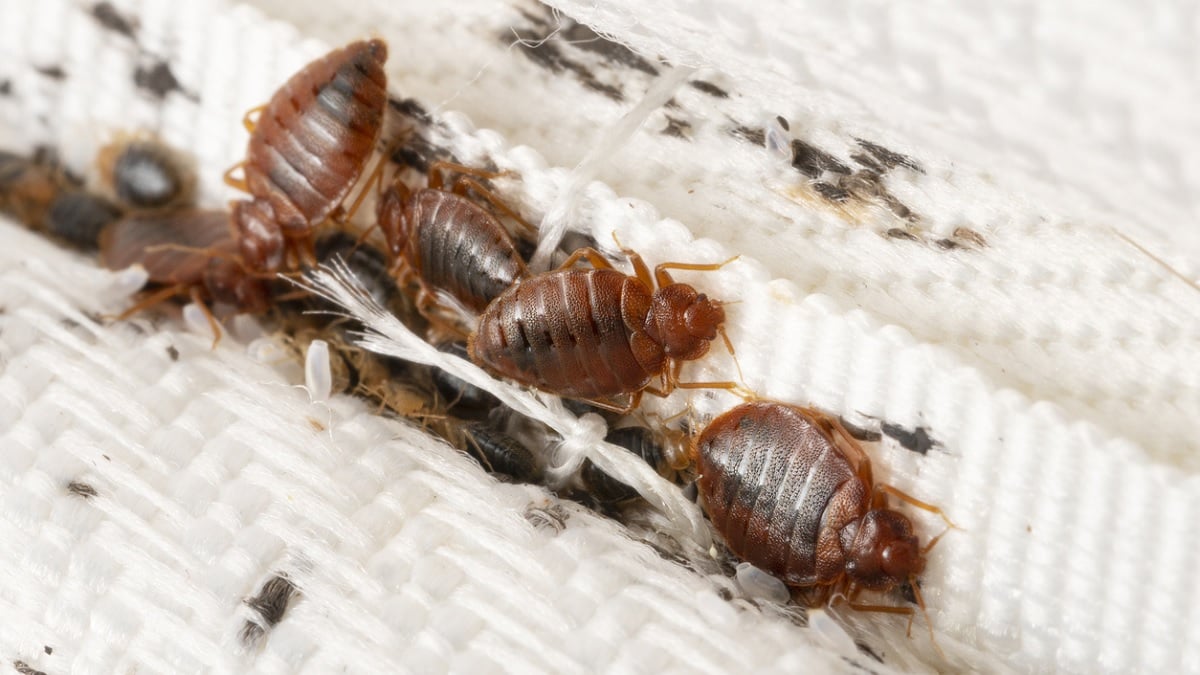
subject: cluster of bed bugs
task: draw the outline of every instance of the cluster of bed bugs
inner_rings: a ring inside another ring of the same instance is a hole
[[[623,273],[594,248],[579,248],[557,269],[532,275],[503,218],[532,229],[482,182],[503,174],[444,162],[431,163],[426,187],[414,189],[397,177],[384,182],[385,160],[366,171],[379,149],[387,106],[386,43],[369,39],[336,50],[301,69],[245,121],[250,137],[245,158],[225,178],[250,195],[221,211],[193,206],[194,179],[176,154],[136,135],[100,152],[99,167],[111,199],[95,196],[50,161],[0,154],[0,207],[32,227],[82,247],[98,247],[103,263],[114,269],[141,264],[155,288],[122,316],[181,295],[219,311],[206,313],[218,335],[218,316],[226,311],[259,314],[289,306],[278,278],[339,255],[369,284],[374,298],[409,321],[442,326],[448,307],[468,323],[438,333],[447,352],[467,356],[494,375],[624,416],[635,410],[644,394],[666,396],[679,387],[730,390],[752,400],[717,417],[685,443],[642,427],[617,427],[607,439],[632,451],[672,481],[695,477],[700,500],[731,552],[785,582],[797,600],[815,608],[843,598],[854,609],[913,615],[912,608],[860,603],[861,591],[888,591],[907,584],[924,612],[917,581],[936,538],[922,547],[908,518],[887,506],[888,495],[944,517],[939,509],[873,481],[869,457],[836,419],[812,409],[754,399],[738,382],[682,382],[682,364],[704,357],[719,336],[732,356],[724,303],[672,278],[671,270],[714,271],[727,264],[660,263],[652,270],[635,251],[622,248],[635,273]],[[364,396],[397,413],[419,419],[494,471],[522,481],[537,481],[541,470],[535,455],[491,414],[499,402],[488,393],[439,371],[428,372],[418,387],[398,381],[412,372],[353,346],[337,324],[308,318],[283,322],[297,350],[319,338],[332,347],[335,389]],[[585,462],[580,481],[601,504],[636,499],[633,489]],[[354,232],[348,223],[374,184],[379,186],[371,227]],[[376,228],[383,241],[378,249],[368,237]]]

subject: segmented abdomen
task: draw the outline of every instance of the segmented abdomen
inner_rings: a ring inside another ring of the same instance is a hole
[[[386,82],[383,65],[387,55],[387,45],[378,39],[353,43],[307,65],[277,91],[259,117],[248,146],[245,171],[248,188],[253,196],[269,203],[281,228],[303,230],[323,220],[344,200],[363,171],[378,138],[387,101]]]
[[[714,419],[697,440],[698,486],[711,520],[734,554],[794,586],[809,586],[833,582],[844,569],[838,534],[846,522],[860,517],[867,507],[867,491],[840,450],[798,408],[781,404],[759,402],[740,405]],[[844,507],[849,501],[853,505],[852,514]]]
[[[650,294],[637,280],[611,270],[570,270],[549,272],[523,280],[498,297],[485,309],[470,343],[471,358],[498,374],[562,396],[590,399],[610,397],[640,390],[661,370],[662,354],[660,346],[656,351],[659,370],[650,370],[638,362],[631,344],[635,339],[645,348],[648,339],[640,331],[649,308]]]
[[[109,269],[121,269],[139,263],[147,270],[150,282],[161,284],[199,284],[213,257],[235,260],[237,246],[230,227],[229,212],[217,210],[152,211],[128,216],[105,227],[100,234],[100,257]]]
[[[431,286],[447,291],[469,308],[479,312],[517,281],[527,275],[526,267],[507,232],[491,213],[462,196],[440,190],[422,189],[414,194],[410,222],[415,224],[418,260],[408,261],[419,269],[422,279]]]

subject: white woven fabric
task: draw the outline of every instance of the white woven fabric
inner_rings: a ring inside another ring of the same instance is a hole
[[[487,132],[448,112],[438,141],[467,163],[490,159],[521,176],[499,185],[533,220],[567,202],[574,223],[606,246],[612,230],[651,261],[743,259],[716,273],[686,276],[730,305],[730,334],[748,384],[767,397],[817,406],[858,423],[926,427],[939,446],[920,457],[888,439],[872,448],[880,477],[943,508],[961,525],[933,550],[922,587],[946,662],[892,617],[848,616],[853,632],[886,660],[837,652],[838,639],[720,598],[723,582],[664,561],[602,519],[577,511],[557,537],[526,523],[525,507],[550,500],[540,489],[498,485],[449,449],[404,426],[378,420],[350,399],[310,405],[293,369],[255,364],[232,339],[215,351],[174,324],[97,326],[86,314],[119,309],[108,276],[6,224],[0,226],[0,483],[1,657],[51,672],[258,670],[698,670],[960,669],[1088,672],[1200,670],[1200,588],[1197,584],[1200,445],[1192,429],[1200,411],[1200,291],[1114,233],[1133,238],[1193,281],[1200,273],[1198,130],[1192,9],[1160,7],[1150,18],[1116,4],[1078,9],[1022,4],[890,8],[721,3],[554,3],[647,54],[668,56],[729,96],[687,86],[594,169],[599,182],[566,196],[573,168],[652,84],[651,74],[571,43],[569,30],[546,42],[584,68],[552,70],[510,43],[551,32],[556,18],[535,4],[366,2],[352,13],[328,3],[258,3],[303,31],[218,2],[146,2],[116,3],[138,22],[138,45],[95,22],[85,4],[0,2],[1,143],[17,150],[48,141],[82,169],[104,135],[121,128],[148,126],[199,157],[202,200],[223,199],[218,176],[245,150],[239,115],[326,46],[372,31],[390,40],[392,85],[437,110],[461,110]],[[730,132],[737,126],[760,128],[776,114],[790,122],[790,134],[850,165],[860,137],[913,157],[925,171],[889,170],[884,185],[920,219],[907,223],[879,202],[831,204],[796,170]],[[248,595],[283,571],[303,593],[255,650],[239,646]],[[183,89],[158,99],[131,83],[133,71],[166,58]],[[982,234],[987,246],[944,251],[935,244],[963,226]],[[732,374],[731,362],[720,355],[690,371],[698,379]],[[730,397],[699,394],[689,400],[704,415],[729,407]],[[937,533],[937,519],[917,515],[922,533]],[[686,400],[678,395],[656,407],[674,413]],[[919,241],[882,236],[901,227]]]

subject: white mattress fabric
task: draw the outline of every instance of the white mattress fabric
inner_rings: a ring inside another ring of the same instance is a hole
[[[611,250],[612,234],[653,262],[740,259],[717,272],[679,275],[730,304],[728,328],[746,384],[765,397],[820,408],[883,437],[868,445],[879,478],[944,509],[958,525],[933,549],[921,584],[941,655],[918,625],[909,639],[902,616],[812,613],[809,624],[717,571],[698,512],[639,467],[617,465],[660,507],[632,532],[535,487],[500,484],[449,447],[348,397],[311,403],[296,363],[264,363],[245,324],[217,348],[173,319],[105,321],[128,303],[125,280],[5,222],[0,230],[0,660],[41,672],[517,671],[1200,671],[1199,446],[1193,426],[1200,413],[1200,126],[1192,8],[1101,4],[888,5],[703,2],[494,2],[230,3],[111,2],[125,25],[98,20],[94,2],[0,0],[0,148],[23,151],[49,143],[82,172],[102,141],[121,129],[148,128],[197,156],[202,202],[228,200],[219,175],[245,152],[240,117],[305,62],[346,40],[374,34],[389,40],[391,89],[432,112],[428,145],[469,164],[491,163],[515,173],[496,187],[533,222],[565,222]],[[601,431],[551,405],[548,414],[570,438],[551,455],[562,466],[607,453],[588,441]],[[728,394],[681,392],[646,407],[666,417],[689,406],[700,420],[737,402]],[[295,590],[275,626],[247,599],[291,585]],[[684,373],[696,381],[737,375],[721,348]],[[652,531],[679,544],[687,564],[664,558],[640,540]],[[909,510],[924,538],[942,530],[937,517]],[[919,454],[900,443],[919,429],[931,440]],[[567,513],[561,532],[545,513]]]

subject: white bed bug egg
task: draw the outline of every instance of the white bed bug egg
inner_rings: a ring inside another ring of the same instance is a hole
[[[742,562],[737,565],[735,574],[737,583],[746,597],[758,600],[763,600],[782,604],[789,600],[790,594],[783,582],[751,564],[747,562]]]
[[[221,336],[219,332],[214,332],[215,327],[211,324],[206,310],[199,305],[193,302],[184,306],[182,313],[182,317],[185,325],[189,331],[199,335],[210,337],[214,340],[214,345]]]
[[[328,400],[332,392],[332,374],[328,342],[318,339],[312,341],[306,349],[305,364],[305,385],[313,402],[320,402]]]
[[[839,653],[849,656],[854,656],[858,654],[858,648],[854,640],[836,620],[826,611],[822,609],[810,609],[808,613],[808,627],[824,643]]]
[[[109,288],[112,295],[117,298],[126,299],[141,290],[148,283],[149,275],[145,268],[139,264],[128,267],[114,274]]]

